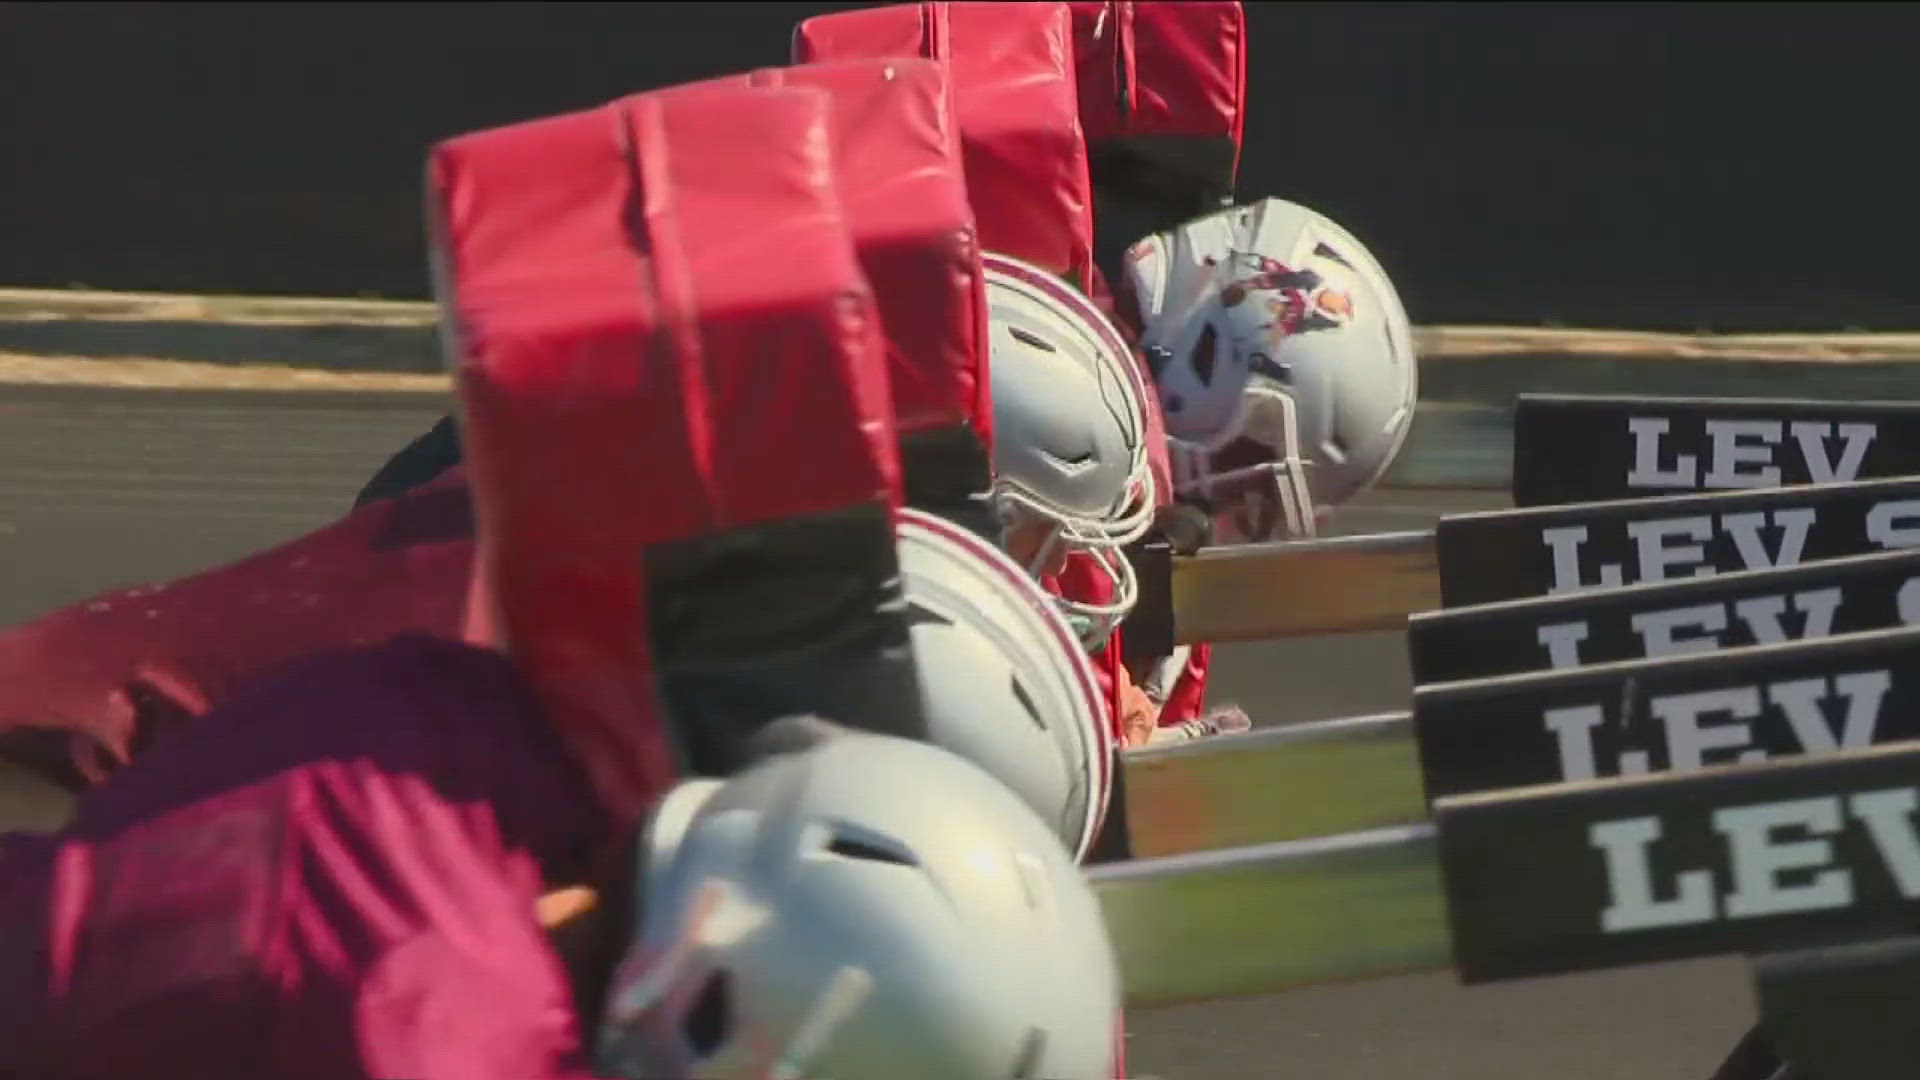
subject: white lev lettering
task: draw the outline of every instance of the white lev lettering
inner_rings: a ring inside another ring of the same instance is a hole
[[[1591,531],[1583,524],[1542,529],[1541,538],[1550,551],[1552,578],[1547,594],[1561,594],[1638,583],[1714,576],[1720,570],[1734,570],[1709,561],[1705,544],[1721,532],[1730,537],[1741,570],[1787,567],[1802,561],[1810,531],[1818,520],[1815,508],[1801,507],[1762,512],[1660,519],[1626,522],[1624,528],[1635,554],[1635,574],[1630,580],[1620,564],[1606,563],[1594,567],[1599,580],[1590,582],[1581,557]],[[1900,530],[1891,516],[1883,528],[1885,538],[1872,532],[1874,518],[1869,517],[1869,536],[1882,546],[1920,543],[1920,499],[1907,507],[1913,518],[1907,533]]]
[[[1588,637],[1588,625],[1582,621],[1570,623],[1551,624],[1538,627],[1536,633],[1537,642],[1548,651],[1550,667],[1556,669],[1579,666],[1581,662],[1578,645]]]
[[[1696,458],[1692,455],[1676,455],[1673,466],[1664,468],[1659,463],[1661,439],[1670,429],[1668,420],[1655,418],[1629,418],[1626,423],[1635,443],[1635,461],[1626,480],[1630,487],[1692,489],[1698,487]]]
[[[1901,895],[1907,899],[1920,899],[1920,837],[1916,837],[1914,815],[1916,808],[1920,808],[1920,794],[1910,787],[1855,793],[1849,800],[1850,813],[1864,824]]]
[[[1740,919],[1843,908],[1856,902],[1855,875],[1865,866],[1837,866],[1833,838],[1858,822],[1870,844],[1848,846],[1856,852],[1870,846],[1898,893],[1907,900],[1920,899],[1920,834],[1916,833],[1915,811],[1920,811],[1920,792],[1911,786],[1726,807],[1711,812],[1712,827],[1726,845],[1729,888],[1723,899],[1715,897],[1712,871],[1702,868],[1678,871],[1669,890],[1659,888],[1651,863],[1651,846],[1665,835],[1660,819],[1650,816],[1592,823],[1588,828],[1589,844],[1603,854],[1610,899],[1600,918],[1603,931],[1615,933],[1709,922],[1717,918]]]
[[[1804,616],[1800,634],[1801,638],[1816,638],[1831,635],[1835,615],[1844,595],[1838,586],[1824,589],[1795,593],[1793,599],[1794,609]],[[1758,639],[1760,632],[1756,626],[1754,633]]]
[[[1783,434],[1791,434],[1807,467],[1807,480],[1817,485],[1858,478],[1862,462],[1879,429],[1868,423],[1831,424],[1824,421],[1794,421],[1785,426],[1779,421],[1702,421],[1707,435],[1707,469],[1704,476],[1694,454],[1673,454],[1671,464],[1662,460],[1671,422],[1657,417],[1627,417],[1626,430],[1634,442],[1634,462],[1625,475],[1629,488],[1669,488],[1674,491],[1701,488],[1771,488],[1784,482],[1776,456]],[[1839,455],[1828,454],[1828,441],[1839,439]]]
[[[1825,452],[1824,440],[1835,437],[1835,424],[1811,421],[1795,421],[1790,426],[1790,431],[1800,446],[1811,483],[1845,482],[1857,478],[1865,453],[1877,432],[1876,425],[1865,423],[1844,423],[1838,425],[1838,436],[1845,441],[1837,463]]]
[[[1713,536],[1713,520],[1709,515],[1685,518],[1630,522],[1626,529],[1636,546],[1641,581],[1658,582],[1683,576],[1690,577],[1711,576],[1715,571],[1707,562],[1703,543]],[[1670,572],[1688,566],[1692,566],[1693,573],[1683,575]],[[1668,541],[1692,539],[1696,543],[1671,545]]]
[[[1753,641],[1758,644],[1779,643],[1790,639],[1780,619],[1790,604],[1802,617],[1798,638],[1817,638],[1829,635],[1842,594],[1838,587],[1794,593],[1789,597],[1753,597],[1733,602],[1735,616],[1746,625]]]
[[[1898,615],[1903,625],[1912,625],[1920,622],[1920,578],[1910,578],[1902,584],[1896,595],[1896,599]]]
[[[1858,476],[1865,454],[1877,433],[1875,424],[1804,421],[1706,419],[1703,423],[1707,444],[1707,467],[1703,475],[1696,454],[1673,453],[1670,464],[1662,461],[1671,425],[1667,418],[1629,417],[1626,422],[1634,445],[1633,460],[1627,476],[1628,487],[1648,489],[1733,489],[1777,486],[1785,482],[1776,455],[1784,434],[1790,434],[1799,448],[1809,483],[1825,483],[1853,480]],[[1829,441],[1840,439],[1838,458],[1829,453]]]
[[[1752,739],[1749,721],[1759,716],[1761,705],[1760,689],[1756,687],[1737,687],[1655,697],[1649,702],[1649,711],[1664,723],[1670,767],[1677,770],[1698,768],[1705,765],[1708,752],[1739,749],[1750,746]],[[1765,759],[1763,751],[1749,749],[1740,756],[1741,761]],[[1710,725],[1702,722],[1704,717],[1727,714],[1731,722]]]
[[[1881,548],[1901,548],[1920,544],[1920,500],[1897,500],[1892,502],[1877,504],[1868,513],[1865,524],[1866,536],[1870,542]]]
[[[1646,657],[1660,657],[1717,650],[1721,643],[1719,635],[1727,629],[1726,605],[1719,603],[1636,614],[1630,619],[1633,630],[1640,637]],[[1697,633],[1677,634],[1680,630],[1691,630]]]
[[[1780,421],[1730,420],[1707,420],[1705,426],[1710,443],[1710,469],[1702,479],[1702,485],[1709,488],[1742,488],[1778,486],[1782,483],[1780,469],[1773,464],[1775,447],[1781,439],[1783,426]]]
[[[1801,753],[1817,754],[1871,746],[1891,681],[1890,670],[1872,670],[1835,676],[1785,680],[1761,686],[1734,687],[1655,696],[1648,701],[1647,711],[1662,723],[1668,769],[1686,770],[1731,760],[1750,762],[1766,760],[1767,753],[1753,744],[1752,722],[1764,717],[1763,706],[1778,710]],[[1592,734],[1608,722],[1602,705],[1561,706],[1542,712],[1543,725],[1554,738],[1562,780],[1587,780],[1599,775],[1630,775],[1648,771],[1649,762],[1646,750],[1623,750],[1609,771],[1601,765]]]
[[[1768,699],[1785,715],[1801,746],[1807,753],[1821,753],[1871,746],[1882,703],[1891,685],[1890,671],[1880,670],[1847,674],[1832,678],[1816,677],[1772,683],[1767,688]],[[1824,707],[1835,696],[1846,702],[1840,737],[1836,740]]]
[[[1733,887],[1725,897],[1725,915],[1730,918],[1756,917],[1845,906],[1853,901],[1851,875],[1844,868],[1826,868],[1801,885],[1783,883],[1783,873],[1827,867],[1833,857],[1831,841],[1819,838],[1839,831],[1842,823],[1839,801],[1830,796],[1718,810],[1713,815],[1714,829],[1728,840]],[[1776,838],[1775,831],[1788,828],[1803,830],[1816,838],[1795,841]]]
[[[1578,591],[1592,587],[1584,582],[1579,557],[1580,546],[1588,538],[1588,529],[1583,525],[1543,529],[1542,540],[1551,550],[1553,581],[1548,593],[1557,594]],[[1622,569],[1618,564],[1601,565],[1598,587],[1613,588],[1624,584]]]
[[[1809,530],[1816,520],[1814,508],[1804,507],[1778,510],[1765,515],[1755,512],[1723,515],[1720,520],[1722,528],[1730,534],[1746,569],[1765,569],[1795,565],[1800,562]],[[1780,531],[1779,546],[1770,553],[1760,534],[1770,519],[1771,527]]]
[[[1604,711],[1597,705],[1580,706],[1550,709],[1543,716],[1544,725],[1555,737],[1562,778],[1569,781],[1593,779],[1597,777],[1592,731],[1605,721]]]
[[[1706,870],[1690,870],[1677,875],[1672,897],[1665,899],[1656,898],[1649,849],[1663,835],[1659,818],[1649,816],[1593,824],[1589,830],[1589,844],[1602,852],[1609,886],[1609,902],[1600,919],[1603,932],[1618,933],[1713,921],[1717,914],[1712,874]]]
[[[1725,647],[1724,635],[1733,618],[1744,624],[1752,643],[1767,644],[1829,635],[1842,594],[1839,588],[1834,587],[1779,596],[1750,597],[1739,600],[1636,613],[1629,618],[1631,628],[1640,640],[1642,655],[1653,658],[1711,651]],[[1548,634],[1584,641],[1590,631],[1585,623],[1564,623],[1539,628],[1542,644],[1548,644]],[[1801,614],[1798,634],[1790,634],[1783,616],[1790,610]],[[1915,589],[1916,612],[1920,614],[1920,588]],[[1578,663],[1568,651],[1569,663]]]

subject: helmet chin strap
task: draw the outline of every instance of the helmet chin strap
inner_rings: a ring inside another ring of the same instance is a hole
[[[1027,569],[1037,578],[1059,548],[1066,546],[1070,551],[1082,551],[1094,559],[1114,584],[1114,600],[1106,604],[1095,604],[1056,596],[1052,599],[1089,653],[1102,647],[1123,620],[1134,603],[1134,591],[1122,568],[1130,570],[1130,564],[1110,558],[1107,548],[1072,544],[1062,527],[1055,525],[1049,529],[1048,537]]]
[[[1070,553],[1084,553],[1091,557],[1113,584],[1113,599],[1103,605],[1055,596],[1051,598],[1089,653],[1102,647],[1128,615],[1137,600],[1138,587],[1131,563],[1120,553],[1118,545],[1107,538],[1082,536],[1064,523],[1022,506],[1017,500],[1003,500],[1001,514],[1007,536],[1026,524],[1045,525],[1045,538],[1025,561],[1017,559],[1029,575],[1038,581],[1053,558],[1063,547]]]
[[[1038,578],[1064,544],[1063,530],[1059,525],[1049,523],[1045,539],[1036,550],[1034,555],[1025,567],[1030,574]]]

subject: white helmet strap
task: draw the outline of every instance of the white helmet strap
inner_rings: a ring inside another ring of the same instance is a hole
[[[1010,523],[1032,523],[1045,527],[1045,538],[1022,567],[1037,581],[1058,551],[1064,547],[1068,552],[1087,555],[1111,587],[1111,599],[1103,604],[1057,596],[1051,598],[1075,630],[1082,644],[1091,651],[1100,648],[1124,621],[1138,601],[1138,577],[1115,537],[1101,534],[1090,535],[1018,497],[1015,493],[1002,491],[1000,500],[1002,519]]]

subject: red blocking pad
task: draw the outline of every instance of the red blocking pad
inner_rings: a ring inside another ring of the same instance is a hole
[[[938,60],[862,59],[766,69],[661,91],[681,94],[744,86],[813,88],[828,94],[834,176],[843,214],[877,303],[885,340],[895,426],[902,435],[930,428],[970,425],[985,446],[991,447],[991,400],[984,362],[986,312],[975,223],[968,200],[947,66]]]
[[[436,145],[429,160],[429,214],[448,361],[461,395],[479,538],[476,591],[496,639],[514,653],[615,813],[635,816],[675,773],[648,658],[643,556],[651,545],[863,504],[898,504],[899,472],[878,319],[832,184],[829,95],[809,88],[742,88],[726,92],[641,94],[590,110],[467,135]]]
[[[1236,149],[1243,144],[1247,42],[1244,10],[1238,0],[1140,0],[1071,0],[1081,123],[1089,142],[1137,136],[1168,136],[1230,139]]]
[[[1087,288],[1092,268],[1092,209],[1085,143],[1080,129],[1071,19],[1063,3],[925,2],[834,13],[805,20],[796,29],[793,58],[801,63],[867,58],[919,57],[945,60],[950,66],[968,186],[984,249],[1025,259]]]

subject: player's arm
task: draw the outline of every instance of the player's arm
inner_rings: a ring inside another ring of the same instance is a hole
[[[448,643],[402,638],[385,646],[314,657],[187,727],[82,797],[69,827],[11,851],[0,881],[0,984],[10,988],[8,1017],[0,1018],[0,1075],[137,1075],[164,1061],[171,1075],[214,1080],[271,1075],[547,1080],[588,1075],[565,970],[536,917],[543,873],[565,874],[599,821],[577,769],[529,710],[502,657]]]
[[[1112,676],[1116,684],[1115,699],[1120,730],[1125,746],[1129,748],[1146,745],[1157,727],[1161,703],[1135,681],[1124,663],[1111,664]]]

